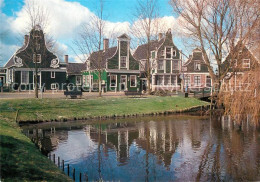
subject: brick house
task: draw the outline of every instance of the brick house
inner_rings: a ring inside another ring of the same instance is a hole
[[[195,91],[200,90],[207,87],[211,87],[212,83],[207,66],[205,63],[201,50],[198,48],[197,48],[193,50],[192,55],[190,55],[188,60],[183,64],[182,70],[184,81],[184,88],[188,88],[187,87],[192,91]]]

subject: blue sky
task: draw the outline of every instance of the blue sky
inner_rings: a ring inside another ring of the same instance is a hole
[[[95,13],[96,4],[96,0],[39,0],[39,3],[41,3],[49,9],[53,18],[50,32],[52,36],[63,50],[64,54],[69,54],[70,60],[71,62],[76,61],[74,53],[70,48],[74,46],[72,42],[75,37],[75,33],[79,28],[79,27],[88,17],[91,13]],[[31,0],[0,0],[0,17],[1,25],[0,30],[6,32],[1,36],[0,47],[0,53],[1,55],[0,66],[3,66],[13,53],[21,46],[21,41],[16,41],[22,37],[25,21],[23,10],[25,2]],[[110,26],[118,27],[122,33],[127,33],[127,26],[129,27],[133,21],[133,11],[137,4],[137,0],[104,0],[105,6],[105,13],[107,16],[107,21],[111,24]],[[173,27],[165,27],[165,31],[169,28],[174,29],[174,22],[178,17],[174,16],[171,7],[168,2],[170,0],[158,0],[160,16],[170,23],[167,25]],[[176,40],[176,45],[181,47],[180,41],[174,36]]]

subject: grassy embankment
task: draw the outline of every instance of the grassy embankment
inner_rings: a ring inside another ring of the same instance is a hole
[[[84,100],[48,99],[38,99],[40,100],[32,99],[4,100],[0,101],[0,115],[3,115],[8,118],[12,119],[16,117],[16,113],[19,108],[18,121],[34,121],[41,120],[39,121],[54,120],[61,120],[64,118],[68,119],[81,118],[87,118],[101,116],[112,116],[114,115],[119,116],[137,114],[144,114],[168,111],[177,111],[186,109],[197,106],[205,105],[209,104],[194,98],[172,97],[150,97],[141,99],[121,97],[119,98],[99,98]]]
[[[68,181],[69,179],[44,156],[40,152],[26,136],[22,134],[18,126],[15,121],[17,110],[19,110],[18,121],[46,120],[68,118],[66,119],[81,118],[86,118],[98,116],[110,116],[115,115],[119,116],[126,115],[156,112],[171,111],[184,110],[196,106],[206,105],[208,104],[193,98],[169,97],[149,97],[144,99],[124,98],[99,98],[84,100],[47,99],[37,100],[36,99],[0,100],[0,118],[1,136],[0,140],[1,168],[1,178],[8,181],[25,181],[29,180],[52,181]]]

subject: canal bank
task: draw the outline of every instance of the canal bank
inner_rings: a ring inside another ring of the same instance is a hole
[[[4,100],[0,103],[1,149],[1,178],[7,181],[20,180],[24,180],[57,181],[69,181],[70,179],[63,174],[59,169],[44,156],[40,152],[30,140],[26,136],[22,134],[18,125],[15,121],[25,124],[24,123],[50,121],[61,121],[96,118],[103,118],[103,119],[123,117],[153,115],[165,115],[173,113],[177,113],[191,111],[200,110],[207,107],[208,103],[193,98],[169,97],[149,97],[145,98],[102,98],[83,100],[49,99],[44,99],[40,100],[34,99]]]

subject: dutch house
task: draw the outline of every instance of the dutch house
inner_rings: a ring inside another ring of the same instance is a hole
[[[98,55],[102,55],[102,71],[101,75],[102,83],[102,89],[105,91],[138,91],[140,88],[139,78],[140,74],[138,61],[134,59],[135,58],[131,55],[130,48],[130,38],[127,34],[123,34],[117,38],[118,42],[116,47],[109,47],[109,39],[104,39],[103,44],[103,49],[99,52],[94,52],[91,54],[86,62],[87,64],[87,70],[83,74],[83,86],[91,90],[98,90],[98,74],[96,69],[94,65],[98,59]]]
[[[202,89],[211,87],[211,78],[209,74],[208,68],[203,58],[202,51],[198,48],[197,48],[193,50],[192,55],[190,55],[188,59],[183,65],[182,69],[184,81],[184,88],[195,91],[201,90]]]
[[[152,40],[150,44],[150,52],[148,56],[150,56],[150,67],[152,68],[151,83],[152,90],[158,90],[163,89],[172,91],[175,90],[180,90],[181,86],[181,81],[180,77],[182,60],[182,55],[180,50],[174,44],[172,36],[171,29],[169,29],[164,36],[162,33],[160,33],[157,40]],[[135,58],[140,62],[142,74],[142,85],[141,83],[142,90],[145,90],[147,81],[146,74],[147,53],[147,49],[148,45],[147,44],[143,44],[138,46],[134,54],[134,58]]]
[[[249,71],[253,70],[259,67],[260,65],[259,53],[258,52],[254,52],[246,46],[240,42],[236,45],[235,49],[234,54],[229,54],[226,59],[223,65],[224,69],[229,66],[228,72],[226,76],[223,81],[222,88],[225,90],[233,91],[237,91],[247,87],[248,83],[244,78],[251,78],[246,74],[250,74]]]
[[[22,91],[23,90],[33,90],[36,76],[37,75],[38,88],[42,88],[44,90],[50,90],[63,89],[63,84],[66,83],[66,64],[60,62],[59,58],[46,47],[45,36],[40,26],[36,26],[30,31],[29,35],[25,35],[24,41],[24,45],[18,50],[12,56],[5,65],[4,67],[7,71],[6,76],[6,82],[10,89]]]

